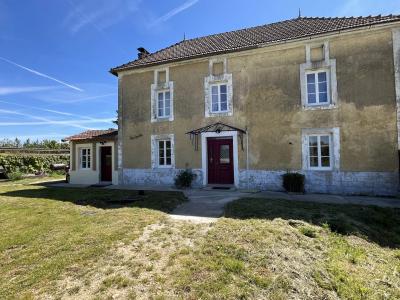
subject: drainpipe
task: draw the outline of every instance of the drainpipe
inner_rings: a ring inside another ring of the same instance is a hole
[[[247,185],[247,189],[249,189],[249,134],[247,126],[246,129],[246,177]]]

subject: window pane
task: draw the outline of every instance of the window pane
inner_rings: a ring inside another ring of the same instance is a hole
[[[165,159],[164,161],[164,157],[160,157],[159,160],[159,165],[164,165]]]
[[[328,100],[327,93],[325,92],[323,93],[319,93],[319,101],[320,103],[324,103],[328,102]]]
[[[220,101],[223,102],[227,102],[227,94],[221,94],[220,97]]]
[[[320,83],[318,84],[319,90],[319,92],[327,92],[327,83],[325,82]]]
[[[321,146],[329,146],[329,136],[321,136],[320,139]]]
[[[230,146],[228,145],[221,145],[220,150],[220,163],[223,164],[228,164],[230,163],[230,159],[229,150]]]
[[[322,72],[318,73],[318,81],[321,82],[326,82],[327,80],[327,76],[326,72]]]
[[[322,157],[321,160],[322,167],[330,167],[330,158],[328,157]]]
[[[82,149],[82,155],[86,155],[86,149]]]
[[[160,92],[158,94],[158,100],[161,101],[163,100],[163,94],[164,93]]]
[[[318,156],[318,147],[309,147],[309,150],[310,156]]]
[[[308,94],[308,103],[313,104],[311,103],[316,103],[316,94]]]
[[[166,165],[171,165],[171,157],[167,157],[166,161]]]
[[[314,84],[315,82],[315,75],[313,74],[307,74],[307,84]]]
[[[166,159],[171,158],[171,149],[168,149],[167,147],[166,154],[166,158],[168,158]]]
[[[329,146],[325,146],[321,147],[321,156],[325,156],[329,157],[330,153],[330,151]]]
[[[222,103],[221,104],[221,111],[226,111],[227,109],[227,104],[228,103],[224,102]]]
[[[169,149],[171,148],[171,141],[167,140],[166,142],[165,140],[166,146],[166,148]]]
[[[171,116],[170,115],[170,109],[171,108],[167,107],[165,109],[165,117]]]
[[[218,111],[218,103],[213,103],[212,106],[212,111],[214,112]]]
[[[309,94],[314,93],[316,93],[316,88],[315,84],[308,84],[307,87],[307,91]]]
[[[170,100],[170,92],[168,91],[169,92],[165,92],[165,100]]]
[[[215,86],[215,85],[211,87],[212,94],[214,95],[218,94],[218,86]]]
[[[310,157],[310,167],[318,167],[318,157]]]
[[[222,93],[226,94],[227,92],[227,86],[225,85],[221,85],[220,88],[221,95]]]
[[[218,103],[218,95],[214,95],[213,93],[212,98],[212,102],[213,104]]]
[[[318,141],[317,136],[310,136],[309,139],[309,146],[316,147],[318,146]]]

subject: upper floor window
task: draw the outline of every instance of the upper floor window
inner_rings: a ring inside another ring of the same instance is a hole
[[[302,107],[307,110],[320,109],[328,109],[337,107],[338,101],[337,90],[336,67],[336,59],[330,57],[329,42],[327,41],[321,44],[308,44],[305,46],[306,54],[306,62],[300,65],[300,76],[301,98]]]
[[[209,60],[209,75],[205,79],[205,117],[222,116],[233,116],[233,95],[232,78],[232,74],[227,73],[227,62],[226,58],[218,58]]]
[[[170,98],[170,92],[169,90],[167,91],[161,91],[156,94],[158,94],[157,99],[157,105],[158,117],[161,118],[165,118],[170,116],[171,107]]]
[[[225,84],[212,84],[211,87],[212,106],[211,108],[212,112],[225,112],[228,110],[227,95],[227,85]]]
[[[151,86],[151,122],[164,121],[174,121],[173,104],[173,82],[169,80],[169,68],[154,70],[154,82]]]
[[[308,105],[318,105],[329,104],[330,100],[329,90],[328,81],[329,83],[328,76],[328,72],[325,70],[321,71],[310,71],[306,72],[307,92],[307,101]]]
[[[91,167],[91,149],[89,148],[80,148],[80,168],[83,169],[90,169]]]

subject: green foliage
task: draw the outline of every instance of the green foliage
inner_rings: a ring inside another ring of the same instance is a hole
[[[21,180],[23,178],[23,174],[19,171],[14,171],[16,172],[13,172],[7,175],[9,176],[7,176],[10,180],[14,181]]]
[[[302,226],[304,227],[300,227],[299,230],[302,234],[306,236],[311,238],[315,238],[317,236],[316,231],[314,228],[307,226]]]
[[[30,174],[38,172],[44,172],[49,173],[51,164],[60,163],[69,164],[69,155],[51,154],[42,155],[32,154],[14,155],[4,154],[0,154],[0,166],[3,166],[7,174],[18,172],[25,174]]]
[[[291,192],[303,193],[304,191],[304,187],[305,177],[303,174],[297,173],[291,173],[289,172],[283,175],[283,187],[284,187],[286,191]]]
[[[188,169],[182,171],[176,176],[175,181],[175,186],[179,188],[187,188],[191,187],[192,182],[196,177],[197,175],[192,172],[192,171]]]

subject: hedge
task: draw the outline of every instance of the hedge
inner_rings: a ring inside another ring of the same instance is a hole
[[[0,154],[0,165],[5,169],[6,173],[13,173],[18,171],[27,174],[32,174],[38,172],[49,172],[52,170],[50,168],[51,164],[56,164],[63,163],[69,165],[69,155],[63,154],[45,154],[47,155],[29,154],[18,155],[10,154]]]

